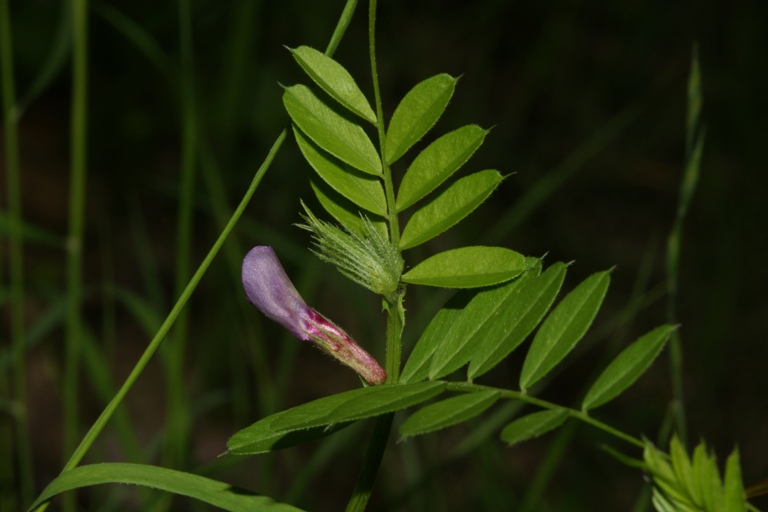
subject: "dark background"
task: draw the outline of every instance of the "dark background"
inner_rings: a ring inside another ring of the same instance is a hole
[[[686,87],[694,43],[698,44],[704,95],[703,120],[707,128],[701,178],[686,221],[682,246],[679,313],[689,440],[707,439],[722,461],[735,445],[740,447],[745,485],[768,477],[767,331],[768,180],[764,161],[768,47],[766,2],[534,2],[386,1],[379,6],[378,62],[386,116],[413,84],[442,71],[462,77],[448,109],[426,141],[469,122],[494,129],[462,173],[491,167],[510,175],[486,204],[453,230],[407,255],[409,265],[445,247],[494,243],[551,261],[574,261],[565,284],[568,289],[593,272],[614,266],[611,289],[591,335],[541,394],[560,403],[574,404],[599,369],[623,346],[666,319],[664,250],[675,214],[684,160]],[[307,233],[297,228],[300,198],[316,206],[307,180],[310,170],[289,138],[236,230],[191,300],[186,379],[195,411],[187,470],[211,475],[313,510],[340,510],[351,490],[370,425],[351,431],[348,445],[313,444],[280,455],[233,462],[217,459],[230,435],[268,413],[358,385],[353,375],[259,319],[257,311],[245,309],[236,266],[250,245],[273,245],[305,298],[383,360],[383,321],[378,300],[311,257]],[[135,293],[160,320],[172,306],[181,123],[178,79],[178,19],[176,3],[139,1],[93,3],[90,20],[88,212],[85,254],[86,320],[109,362],[114,385],[120,384],[151,337],[152,329],[118,299],[114,289]],[[279,85],[307,81],[283,45],[325,48],[344,2],[269,1],[193,2],[194,83],[200,124],[193,265],[200,263],[220,229],[214,210],[222,204],[232,211],[286,120]],[[548,456],[559,462],[535,510],[631,510],[643,479],[598,448],[603,442],[637,456],[614,439],[580,425],[515,448],[506,448],[495,436],[465,457],[439,467],[404,510],[498,510],[516,509]],[[20,125],[24,217],[45,236],[26,241],[27,325],[33,326],[64,297],[69,155],[70,76],[67,45],[43,90],[27,103]],[[62,467],[59,382],[63,363],[63,327],[58,322],[29,351],[31,429],[39,489]],[[11,3],[18,95],[24,99],[56,41],[64,3],[29,0]],[[419,476],[482,423],[481,419],[436,435],[391,446],[371,509],[384,511]],[[656,439],[671,397],[667,352],[637,385],[595,415],[629,433]],[[157,445],[165,424],[163,365],[154,362],[128,397],[128,410],[147,451],[141,463],[157,463]],[[365,5],[361,5],[335,57],[350,70],[370,97]],[[408,292],[406,341],[410,346],[447,295],[440,291],[413,288]],[[136,23],[163,51],[155,62],[111,22],[116,11]],[[482,380],[493,385],[514,387],[523,352]],[[125,460],[114,433],[106,432],[89,460]],[[82,423],[89,426],[105,404],[91,389],[85,368]],[[103,502],[110,488],[80,497],[90,510]],[[303,484],[304,471],[318,471],[297,498],[289,489]],[[318,470],[310,469],[322,447],[331,453]],[[620,316],[633,299],[641,306],[628,318]],[[224,201],[211,198],[220,185]]]

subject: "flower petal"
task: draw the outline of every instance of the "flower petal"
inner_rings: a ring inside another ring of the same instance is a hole
[[[305,321],[309,308],[296,290],[280,263],[273,249],[268,246],[257,246],[250,250],[244,259],[242,269],[242,280],[247,299],[267,317],[277,322],[290,331],[293,335],[302,340],[310,340],[309,336],[304,330]]]

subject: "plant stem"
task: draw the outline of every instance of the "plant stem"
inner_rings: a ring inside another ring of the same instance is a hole
[[[5,139],[5,157],[6,167],[10,249],[9,253],[11,310],[11,338],[13,358],[13,384],[14,392],[12,396],[20,411],[16,423],[16,441],[1,439],[16,448],[16,459],[19,470],[17,484],[20,491],[21,502],[28,502],[33,496],[33,475],[31,449],[28,433],[27,398],[26,387],[25,335],[24,314],[25,306],[22,223],[22,204],[20,178],[20,165],[18,139],[18,111],[16,105],[13,52],[11,32],[10,14],[7,0],[0,0],[0,59],[2,66],[2,92]],[[3,463],[5,473],[7,463],[10,467],[9,472],[13,475],[13,458],[9,457]]]
[[[332,57],[345,33],[350,23],[358,2],[358,0],[347,0],[347,1],[327,47],[325,51],[325,55]]]
[[[570,416],[580,420],[638,447],[644,448],[645,444],[640,440],[593,418],[583,411],[567,408],[529,395],[525,393],[464,382],[448,382],[446,388],[448,391],[465,392],[474,392],[492,390],[498,391],[505,398],[526,402],[539,407],[547,409],[562,409],[568,411]]]
[[[398,247],[400,238],[399,225],[395,203],[394,189],[391,171],[383,157],[386,138],[383,111],[376,64],[375,29],[377,0],[369,0],[369,52],[377,118],[377,127],[388,213],[388,220],[390,235],[390,242],[394,247]],[[346,510],[350,512],[361,512],[365,510],[370,497],[389,437],[394,414],[387,414],[377,418],[374,430],[366,452],[362,468]],[[404,325],[404,314],[403,301],[405,290],[401,288],[391,296],[385,298],[385,309],[387,316],[386,343],[386,359],[387,385],[399,382],[401,357],[402,333]]]
[[[99,416],[76,449],[63,469],[62,473],[77,466],[93,443],[157,350],[192,294],[244,211],[265,173],[268,169],[286,137],[288,131],[284,129],[274,143],[267,156],[255,175],[249,187],[231,218],[190,280],[183,292],[131,372],[115,395]],[[38,511],[44,510],[48,503],[41,505]]]
[[[88,0],[72,0],[73,46],[72,57],[71,173],[70,178],[67,278],[67,295],[66,348],[63,389],[64,411],[64,452],[69,453],[75,445],[79,430],[78,407],[82,327],[81,307],[82,293],[82,255],[85,209],[85,197],[87,154],[87,92],[88,70]],[[75,510],[75,493],[68,493],[64,502],[64,510]]]
[[[379,140],[379,147],[382,158],[382,165],[385,191],[388,213],[388,222],[390,229],[390,239],[393,246],[398,248],[400,235],[399,230],[399,223],[395,206],[394,188],[391,174],[391,170],[384,158],[385,150],[385,142],[386,138],[382,103],[378,78],[376,56],[375,35],[376,13],[377,0],[369,0],[369,53],[377,118],[377,128]]]
[[[704,141],[704,130],[699,127],[702,103],[701,77],[696,48],[694,48],[688,85],[685,165],[676,215],[671,231],[668,237],[666,259],[668,296],[667,311],[669,323],[675,326],[678,322],[677,313],[679,270],[681,256],[682,234],[685,218],[699,178]],[[680,334],[676,331],[671,334],[669,345],[670,369],[672,382],[673,400],[671,409],[678,437],[685,446],[687,440],[684,401],[683,372],[683,355]]]
[[[366,452],[362,468],[346,510],[348,512],[360,512],[364,511],[369,500],[388,440],[394,415],[390,413],[378,417]],[[387,338],[386,357],[387,385],[397,383],[399,379],[401,342],[401,335],[403,327],[402,316],[401,293],[395,303],[386,302],[387,320],[386,340]]]
[[[271,164],[277,152],[285,139],[287,131],[283,130],[274,143],[267,156],[255,175],[247,191],[226,226],[213,245],[208,254],[192,277],[171,311],[152,340],[121,388],[99,417],[71,457],[64,469],[68,470],[77,465],[83,456],[123,398],[145,367],[169,331],[218,252],[244,211],[265,173]]]

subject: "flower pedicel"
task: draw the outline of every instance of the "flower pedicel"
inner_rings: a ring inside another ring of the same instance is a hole
[[[277,322],[290,331],[298,339],[311,342],[324,351],[355,371],[368,383],[372,385],[383,384],[386,379],[386,373],[374,358],[355,343],[351,337],[336,325],[307,305],[298,293],[282,267],[273,249],[268,246],[256,246],[248,252],[244,259],[242,269],[242,280],[247,299],[267,317]]]

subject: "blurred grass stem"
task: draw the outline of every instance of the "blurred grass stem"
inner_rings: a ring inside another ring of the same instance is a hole
[[[82,317],[81,313],[82,291],[82,257],[85,211],[86,207],[85,200],[87,156],[87,126],[88,44],[88,0],[72,0],[72,69],[71,160],[69,202],[69,223],[67,243],[67,297],[66,342],[63,390],[64,416],[64,454],[70,453],[76,444],[80,426],[78,420],[80,363],[82,348]],[[68,493],[64,498],[63,508],[70,511],[75,509],[75,493]]]
[[[676,215],[671,231],[668,237],[666,259],[668,295],[667,311],[669,324],[678,324],[677,305],[679,298],[679,270],[680,266],[683,225],[699,179],[705,132],[700,126],[700,117],[702,101],[701,77],[697,50],[694,45],[688,84],[687,99],[686,144],[685,165]],[[679,333],[677,330],[670,336],[669,351],[673,398],[671,412],[677,434],[683,444],[687,442],[683,379],[683,351]]]
[[[4,121],[5,155],[9,227],[9,251],[11,314],[10,322],[13,359],[13,395],[2,388],[2,395],[11,397],[18,406],[19,413],[15,418],[15,441],[11,431],[4,431],[0,439],[10,450],[12,446],[16,450],[15,459],[11,456],[5,457],[1,469],[4,480],[13,481],[13,460],[17,462],[19,471],[15,482],[19,490],[19,497],[23,503],[31,500],[33,493],[33,473],[30,442],[28,432],[24,319],[25,303],[22,224],[22,202],[20,176],[20,164],[18,140],[18,112],[16,102],[12,37],[11,32],[10,14],[7,0],[0,0],[0,60],[2,64],[2,94]],[[3,379],[2,386],[6,387],[10,384]]]
[[[175,296],[181,296],[189,279],[191,258],[197,141],[198,135],[194,85],[191,10],[190,0],[178,0],[180,59],[178,80],[181,102],[181,150],[179,196],[176,231]],[[163,466],[184,467],[188,443],[191,419],[184,381],[184,364],[188,332],[188,310],[181,310],[174,325],[173,342],[166,346],[166,389],[168,404],[166,419],[166,433],[164,441]]]

